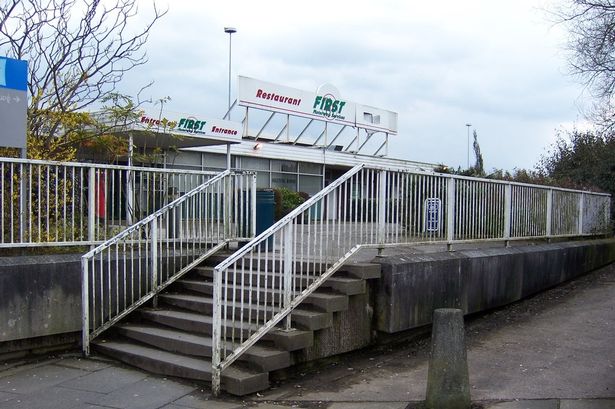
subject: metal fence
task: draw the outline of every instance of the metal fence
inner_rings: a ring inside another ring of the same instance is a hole
[[[63,245],[88,245],[100,243],[167,204],[184,193],[205,182],[218,173],[193,171],[66,162],[0,158],[0,198],[1,208],[0,225],[2,232],[0,247],[17,247]]]
[[[360,164],[307,201],[214,268],[213,360],[212,386],[215,394],[219,392],[221,372],[272,328],[284,321],[283,325],[290,329],[292,310],[296,307],[363,246],[384,246],[390,244],[436,242],[452,243],[480,240],[507,240],[574,235],[604,234],[608,228],[610,209],[610,195],[532,185],[437,174],[424,174],[375,169]]]
[[[90,341],[136,308],[149,300],[164,288],[231,240],[247,240],[255,235],[255,221],[256,175],[248,172],[227,171],[221,173],[95,248],[82,257],[82,276],[83,344],[84,352],[88,355]]]

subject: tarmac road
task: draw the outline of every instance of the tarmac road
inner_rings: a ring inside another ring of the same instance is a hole
[[[466,319],[469,370],[473,401],[585,399],[615,398],[615,263],[607,267],[529,299],[495,311]],[[304,402],[394,402],[421,401],[425,395],[429,346],[428,339],[383,351],[373,350],[346,356],[336,364],[305,375],[263,394],[263,399],[297,403]],[[601,402],[609,405],[615,409],[615,402]]]

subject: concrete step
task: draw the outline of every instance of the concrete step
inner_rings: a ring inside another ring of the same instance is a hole
[[[141,309],[140,314],[143,319],[149,321],[185,331],[194,332],[202,334],[211,335],[212,331],[212,317],[192,312],[169,309]],[[301,330],[295,329],[288,331],[276,328],[273,328],[270,332],[264,335],[263,340],[272,344],[278,348],[287,351],[295,351],[313,346],[313,332],[308,330]],[[258,329],[257,325],[252,324],[244,326],[244,338]]]
[[[117,330],[121,335],[170,352],[176,352],[187,355],[211,358],[212,350],[212,341],[211,337],[193,334],[188,332],[157,326],[128,323],[117,326]],[[290,356],[289,352],[259,345],[254,345],[245,352],[239,359],[260,371],[267,372],[290,366]],[[231,344],[227,343],[227,348],[232,348]]]
[[[308,296],[302,303],[313,306],[322,311],[329,312],[333,312],[344,311],[348,309],[348,296],[341,294],[337,294],[325,293],[316,291]],[[237,283],[237,288],[233,289],[232,286],[227,286],[227,297],[232,297],[233,293],[238,301],[242,298],[246,300],[250,299],[254,301],[258,300],[262,303],[267,303],[272,297],[277,300],[282,296],[283,292],[278,289],[261,289],[257,291],[256,289],[240,289],[241,283]],[[189,290],[209,295],[213,295],[213,283],[202,280],[181,279],[176,282],[176,286]]]
[[[210,360],[196,358],[160,350],[150,347],[128,342],[112,340],[97,339],[93,342],[93,346],[97,351],[134,366],[158,374],[202,381],[211,382],[212,369]],[[222,373],[221,382],[223,390],[229,393],[240,396],[264,390],[269,387],[268,374],[231,366]]]
[[[280,255],[278,254],[267,253],[267,257],[265,257],[265,253],[263,251],[260,256],[260,260],[253,259],[252,264],[252,268],[256,270],[259,265],[261,269],[265,269],[265,266],[268,266],[268,270],[279,270],[280,263]],[[326,270],[327,266],[325,263],[310,261],[297,262],[295,264],[295,271],[322,271]],[[227,259],[231,254],[224,254],[215,254],[204,260],[201,266],[205,266],[214,267]]]
[[[159,296],[159,300],[168,304],[181,308],[206,314],[211,314],[213,310],[213,298],[199,295],[179,294],[166,293]],[[298,308],[292,311],[292,322],[302,328],[314,331],[317,330],[330,327],[332,324],[332,313],[316,311],[300,308]],[[250,310],[252,315],[255,319],[257,314],[261,320],[265,315],[265,306],[248,305],[244,310],[244,319],[246,319]],[[237,318],[241,312],[241,308],[236,304],[234,311],[232,306],[228,307],[227,314],[234,314]],[[268,316],[272,315],[272,308],[268,305]],[[275,312],[280,310],[276,307]]]
[[[370,279],[376,279],[381,277],[381,265],[377,263],[349,263],[344,265],[339,269],[338,273],[343,276],[348,276],[356,278],[365,280]]]
[[[355,295],[365,293],[366,289],[366,285],[363,279],[341,274],[335,274],[323,283],[321,288],[335,291],[345,295]],[[266,276],[264,272],[253,271],[251,275],[253,285],[259,284],[263,287],[281,286],[283,278],[282,274],[275,272],[268,272]],[[213,280],[213,267],[205,266],[199,266],[185,277],[195,280],[200,277],[206,279]],[[315,280],[314,275],[310,276],[303,274],[296,277],[297,282],[300,286],[300,288],[304,288]],[[229,274],[228,281],[233,282],[234,278],[232,274]],[[245,280],[250,280],[250,275],[246,275]]]

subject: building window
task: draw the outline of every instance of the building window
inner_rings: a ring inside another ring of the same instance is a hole
[[[279,173],[271,173],[271,187],[276,188],[284,187],[297,192],[297,174]]]
[[[308,193],[309,195],[313,195],[322,189],[322,178],[323,177],[319,176],[299,175],[299,191]]]
[[[272,160],[271,163],[271,171],[297,173],[297,162],[292,161],[288,161]]]

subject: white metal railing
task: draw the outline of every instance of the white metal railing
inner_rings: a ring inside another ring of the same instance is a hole
[[[82,259],[82,305],[83,351],[88,354],[91,340],[139,306],[153,298],[160,291],[231,240],[247,240],[255,235],[255,217],[256,177],[254,173],[226,170],[155,212],[84,255]]]
[[[439,174],[373,169],[360,164],[325,188],[214,268],[214,298],[212,343],[213,391],[219,393],[221,372],[264,335],[283,320],[286,328],[291,326],[291,311],[338,269],[362,246],[382,247],[390,244],[435,242],[452,243],[481,240],[506,240],[606,233],[608,227],[610,208],[610,195],[507,182]]]
[[[61,162],[7,158],[0,158],[0,204],[1,208],[0,225],[2,232],[0,247],[25,247],[59,245],[90,245],[100,243],[158,209],[217,174],[212,172],[122,166],[69,162]]]

